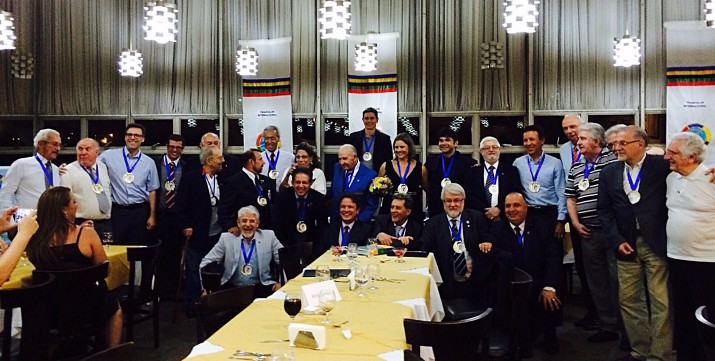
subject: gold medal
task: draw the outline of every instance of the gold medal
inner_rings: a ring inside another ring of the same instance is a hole
[[[296,225],[296,230],[300,233],[305,233],[307,230],[307,225],[305,222],[301,221],[299,221]]]
[[[631,204],[634,204],[638,203],[641,198],[641,196],[639,192],[637,191],[632,191],[628,193],[627,196]]]
[[[103,191],[103,187],[98,183],[97,183],[92,186],[92,188],[93,192],[97,194],[101,194]]]
[[[258,205],[262,206],[266,206],[267,204],[267,199],[265,197],[259,196],[257,199],[257,201]]]
[[[279,173],[278,171],[274,169],[275,170],[270,170],[268,174],[269,177],[274,180],[278,178]]]
[[[590,184],[589,179],[588,179],[585,178],[578,182],[578,189],[582,191],[586,191],[590,186]]]
[[[369,152],[365,152],[363,155],[363,160],[367,162],[372,160],[373,157],[371,153]]]
[[[166,191],[171,192],[169,191],[174,191],[176,187],[176,185],[174,181],[166,181],[164,185]]]
[[[125,173],[122,178],[125,183],[129,184],[133,183],[134,177],[135,176],[131,173]]]
[[[462,254],[461,253],[465,252],[466,248],[463,241],[462,243],[461,239],[460,241],[454,242],[453,245],[453,252]]]
[[[398,185],[397,189],[398,193],[403,194],[407,194],[409,189],[409,188],[405,183]]]
[[[530,192],[537,193],[535,192],[539,192],[540,188],[540,184],[537,181],[534,181],[530,182],[528,187]]]
[[[241,269],[241,273],[245,276],[250,276],[252,273],[252,269],[253,267],[249,264],[244,264]]]
[[[446,187],[447,185],[451,184],[451,180],[448,178],[443,178],[440,183],[442,188]]]

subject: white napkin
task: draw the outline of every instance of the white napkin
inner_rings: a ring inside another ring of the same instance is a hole
[[[267,299],[276,300],[284,300],[287,294],[283,291],[278,290],[268,297],[267,298]]]
[[[395,351],[386,352],[378,355],[376,356],[384,360],[391,361],[403,361],[404,359],[404,351],[402,350],[393,350]]]
[[[355,270],[353,269],[351,269],[351,271],[348,275],[347,277],[350,282],[349,289],[351,291],[355,290],[357,287],[357,285],[355,279]]]
[[[412,308],[413,312],[413,318],[417,320],[426,321],[430,321],[431,318],[427,309],[426,303],[423,298],[414,298],[405,300],[395,301],[395,303],[401,304]]]
[[[426,276],[430,276],[430,272],[428,268],[426,267],[422,268],[415,268],[401,271],[399,272],[414,273],[420,274]]]
[[[194,357],[196,356],[210,354],[222,351],[224,350],[224,348],[213,344],[207,341],[205,341],[195,346],[194,346],[191,352],[187,357],[188,358]]]

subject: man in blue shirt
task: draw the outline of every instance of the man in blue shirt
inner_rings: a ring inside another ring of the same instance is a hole
[[[528,212],[533,217],[540,217],[555,230],[555,238],[561,243],[564,236],[564,225],[567,215],[563,166],[560,160],[543,152],[543,147],[545,140],[544,132],[541,127],[533,125],[526,127],[523,131],[523,144],[527,154],[516,159],[513,164],[518,170],[525,197],[529,208]]]
[[[145,245],[149,243],[146,231],[154,229],[156,222],[156,190],[160,187],[156,164],[152,159],[141,152],[140,147],[144,140],[145,128],[142,124],[131,123],[126,126],[125,135],[125,148],[107,150],[100,155],[100,160],[106,164],[112,189],[112,223],[113,237],[116,244],[134,244]]]

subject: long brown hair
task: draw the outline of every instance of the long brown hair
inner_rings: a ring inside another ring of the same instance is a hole
[[[58,261],[54,255],[50,250],[50,247],[64,244],[70,229],[74,227],[73,223],[69,221],[64,213],[64,207],[68,206],[71,199],[70,188],[58,186],[47,189],[41,196],[38,201],[37,220],[39,227],[28,243],[27,250],[30,261],[36,265],[56,264]]]

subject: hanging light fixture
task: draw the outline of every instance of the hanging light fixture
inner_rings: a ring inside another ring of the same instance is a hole
[[[614,66],[619,67],[629,67],[635,65],[640,65],[641,50],[640,43],[640,38],[629,36],[627,32],[622,39],[614,38],[614,53],[613,57],[614,61]]]
[[[238,50],[236,52],[236,62],[235,64],[237,73],[242,76],[253,76],[257,75],[258,69],[258,62],[259,56],[255,48],[247,47],[243,47],[239,46]]]
[[[32,53],[23,54],[16,51],[11,54],[11,73],[15,78],[22,79],[32,79],[34,72],[34,58]]]
[[[377,70],[377,43],[372,43],[362,42],[355,45],[355,69],[358,71],[364,71],[369,72]]]
[[[715,0],[705,0],[704,5],[704,11],[705,15],[706,25],[711,28],[715,28]]]
[[[537,0],[506,0],[504,3],[505,8],[504,17],[504,26],[509,34],[522,33],[534,33],[537,26],[539,25],[537,21],[538,11],[538,5],[541,2]]]
[[[322,0],[322,5],[319,11],[320,13],[319,20],[321,39],[334,39],[345,40],[351,33],[351,14],[350,9],[351,5],[351,1],[345,0]]]
[[[14,19],[12,13],[0,10],[0,50],[10,50],[15,49],[15,41],[16,37],[14,31]]]
[[[120,76],[138,77],[143,74],[143,57],[140,51],[133,49],[124,49],[120,55],[118,63],[119,67]]]
[[[144,27],[145,35],[145,40],[155,41],[160,44],[165,44],[169,42],[176,42],[176,35],[178,32],[178,11],[175,4],[167,3],[161,0],[154,2],[147,2],[144,7],[145,17],[144,15],[145,23]]]

